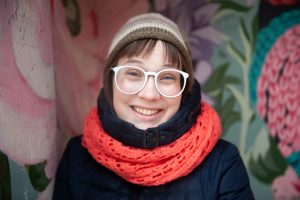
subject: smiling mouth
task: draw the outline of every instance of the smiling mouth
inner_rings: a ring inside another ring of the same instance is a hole
[[[148,109],[137,107],[134,106],[133,109],[137,112],[141,114],[146,115],[148,116],[153,115],[159,112],[159,109]]]

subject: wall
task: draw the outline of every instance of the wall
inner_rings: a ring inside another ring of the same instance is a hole
[[[246,165],[256,199],[287,199],[300,198],[300,152],[300,109],[300,60],[300,4],[297,0],[274,0],[264,1],[252,0],[234,1],[176,0],[138,0],[108,1],[86,0],[54,0],[46,1],[30,0],[26,1],[20,0],[10,1],[0,0],[0,199],[50,199],[53,188],[55,170],[66,143],[70,137],[80,134],[83,120],[90,108],[95,106],[102,79],[101,75],[108,47],[113,35],[128,18],[140,13],[154,11],[161,13],[178,23],[189,35],[192,51],[195,74],[202,86],[204,99],[214,106],[220,115],[223,123],[223,137],[237,145]]]

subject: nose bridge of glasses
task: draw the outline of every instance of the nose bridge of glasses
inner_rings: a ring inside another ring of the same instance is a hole
[[[158,73],[154,72],[144,72],[145,74],[145,83],[144,88],[148,83],[149,85],[149,80],[152,75],[153,77],[153,82],[156,87],[155,78],[156,77]]]
[[[146,77],[148,78],[150,76],[156,77],[158,73],[159,72],[144,72]]]
[[[149,88],[152,93],[154,88],[156,94],[159,91],[157,87],[155,79],[156,79],[158,73],[156,72],[144,72],[145,74],[145,82],[143,88],[142,86],[142,91],[146,89],[147,90],[149,91]],[[153,81],[154,82],[150,81],[149,80],[152,75],[153,77]]]
[[[156,80],[155,80],[157,76],[158,72],[144,72],[145,74],[145,83],[144,88],[148,83],[150,78],[149,77],[153,76],[153,79],[155,87],[156,87]]]

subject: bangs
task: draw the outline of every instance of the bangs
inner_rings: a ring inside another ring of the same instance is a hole
[[[117,60],[120,58],[124,57],[143,56],[141,57],[148,56],[153,50],[158,40],[152,39],[145,39],[143,40],[138,40],[133,42],[129,44],[121,50],[118,56],[118,59],[115,60]],[[165,60],[169,63],[175,67],[179,68],[177,69],[182,69],[182,63],[180,54],[177,48],[171,44],[166,42],[162,41],[163,46],[164,44],[165,54]]]

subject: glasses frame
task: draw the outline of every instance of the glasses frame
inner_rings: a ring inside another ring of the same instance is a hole
[[[143,90],[148,80],[149,75],[150,76],[154,76],[154,78],[155,86],[160,95],[161,95],[168,98],[174,98],[180,95],[181,95],[185,88],[186,84],[187,81],[186,81],[189,76],[189,74],[180,70],[170,68],[168,69],[161,70],[157,72],[149,72],[139,67],[135,66],[131,66],[121,65],[123,66],[118,66],[111,68],[114,72],[114,79],[116,86],[122,93],[127,94],[135,94]],[[117,82],[117,73],[122,69],[126,67],[130,67],[135,68],[142,71],[144,73],[145,77],[144,83],[143,83],[141,87],[138,91],[129,93],[122,90],[119,86]],[[178,94],[170,96],[169,95],[165,95],[159,90],[157,82],[157,78],[160,73],[166,71],[175,71],[180,73],[183,77],[183,82],[184,80],[183,86],[181,90]]]

